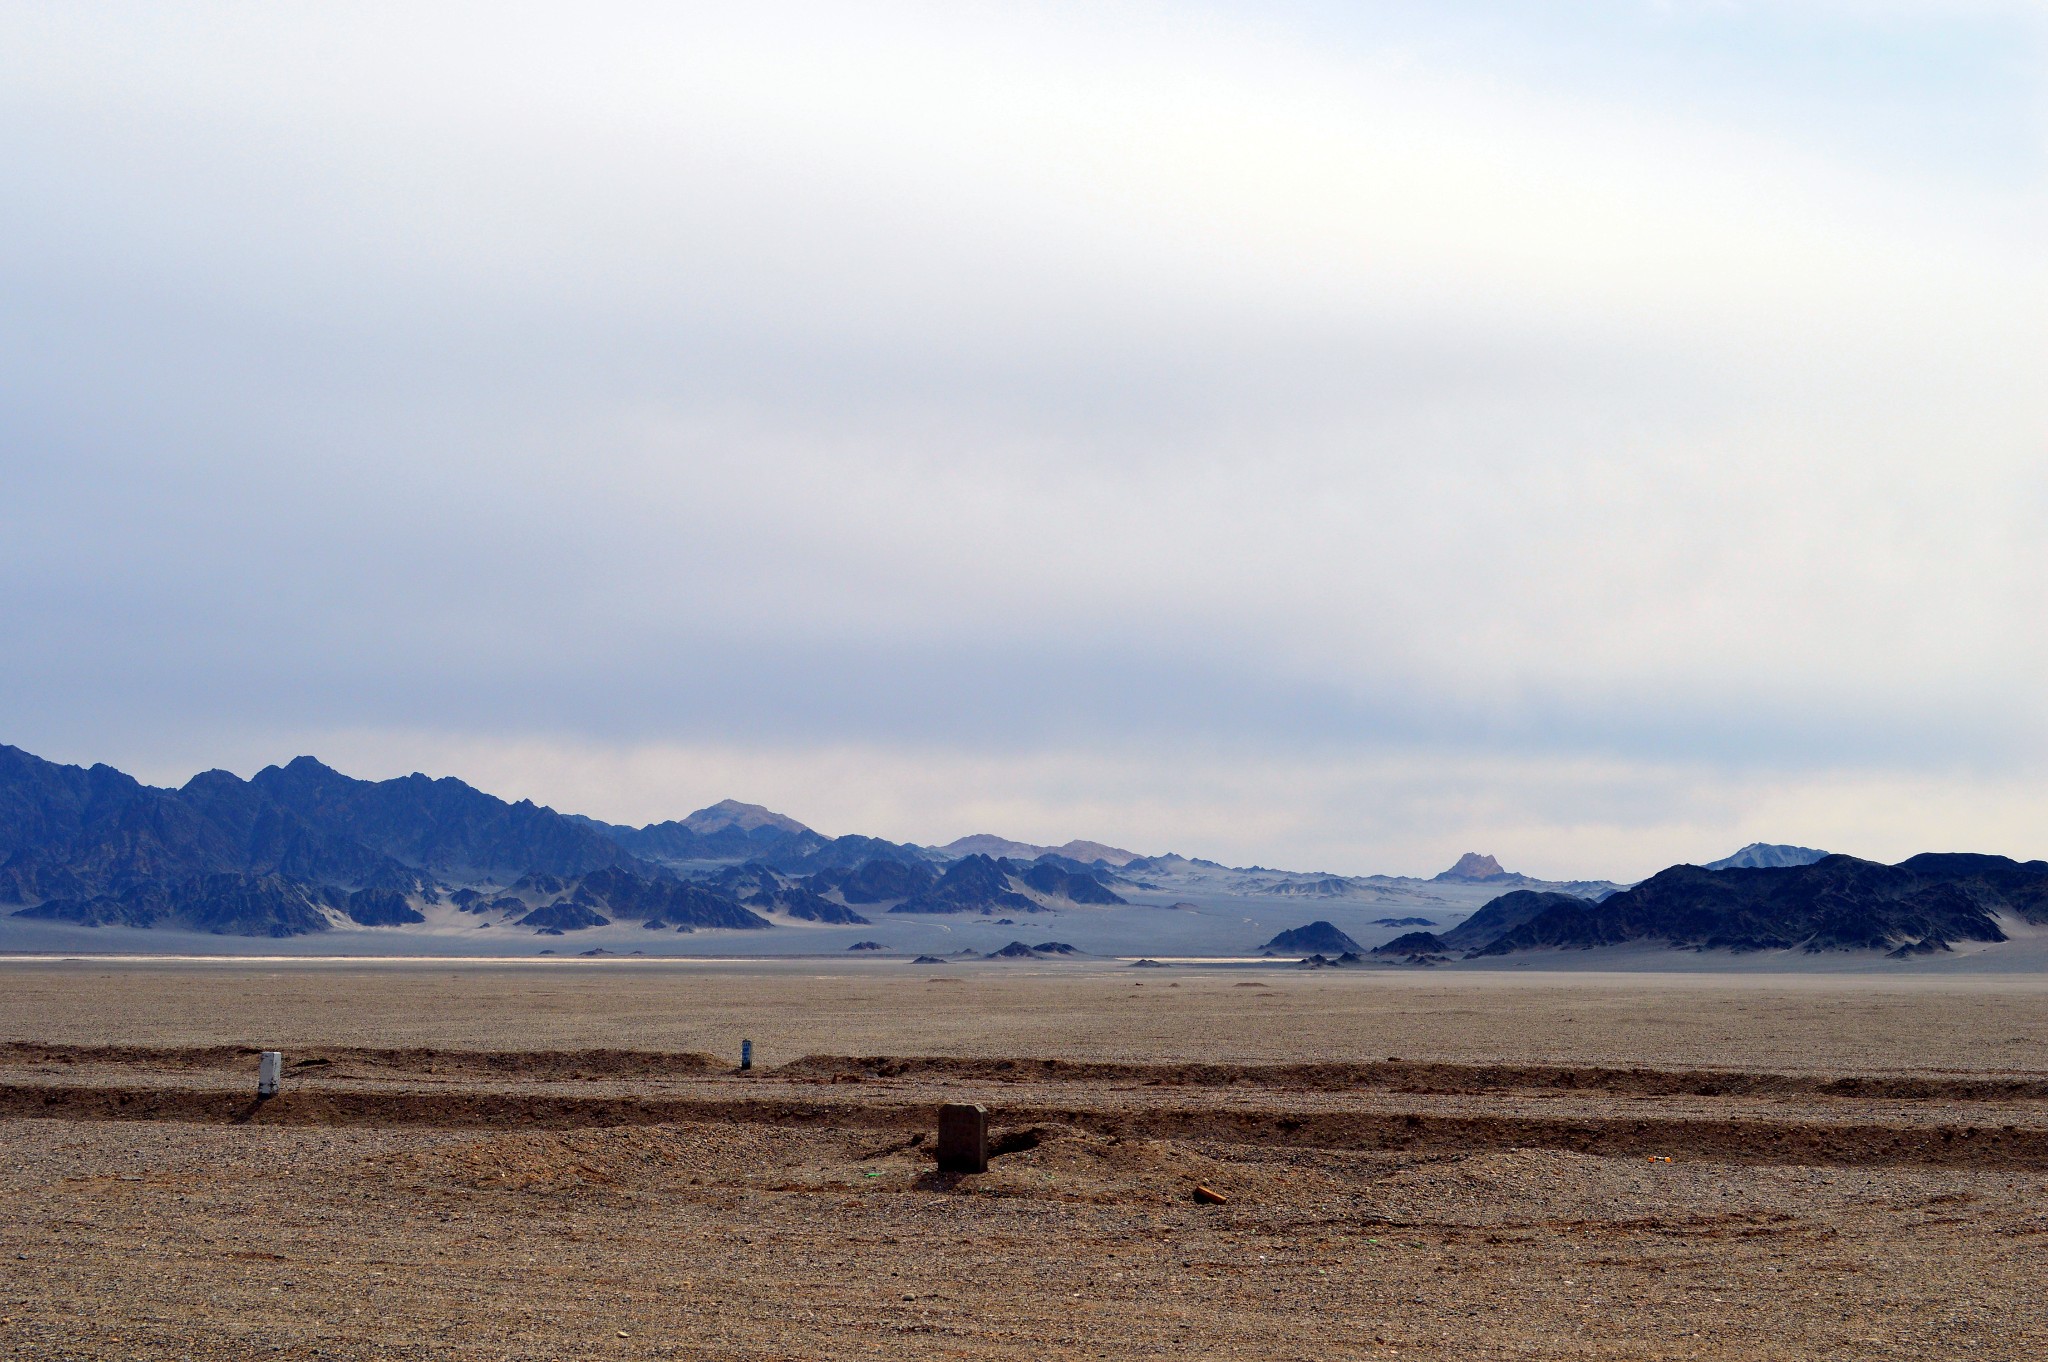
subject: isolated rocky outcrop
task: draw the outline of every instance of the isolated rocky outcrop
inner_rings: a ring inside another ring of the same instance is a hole
[[[611,919],[598,912],[595,906],[589,902],[570,899],[559,901],[536,908],[517,920],[517,925],[531,927],[548,934],[560,934],[564,932],[609,925]]]
[[[988,952],[984,958],[995,960],[1000,959],[1039,958],[1047,956],[1070,956],[1082,953],[1070,944],[1056,941],[1032,945],[1019,941],[1014,941],[999,949]]]
[[[1450,949],[1442,938],[1428,931],[1417,931],[1404,934],[1375,949],[1371,953],[1374,957],[1404,959],[1439,959],[1447,957]]]
[[[1262,946],[1262,950],[1285,954],[1307,954],[1338,955],[1346,952],[1359,953],[1365,948],[1329,921],[1319,920],[1300,927],[1280,932]]]
[[[1437,882],[1482,883],[1517,881],[1526,878],[1503,869],[1493,856],[1467,851],[1453,866],[1433,877]]]

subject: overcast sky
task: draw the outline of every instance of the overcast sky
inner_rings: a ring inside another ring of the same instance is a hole
[[[495,792],[627,822],[676,816],[726,795],[773,805],[822,829],[933,842],[980,830],[1332,871],[1431,873],[1472,849],[1534,874],[1633,877],[1763,838],[1893,859],[1929,848],[2048,854],[2048,53],[2038,4],[1876,0],[1339,3],[512,5],[0,5],[0,741],[165,782],[313,753],[357,775],[458,774]]]

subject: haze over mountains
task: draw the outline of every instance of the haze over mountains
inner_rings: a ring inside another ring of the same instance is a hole
[[[146,786],[109,766],[67,767],[0,745],[0,899],[13,923],[279,938],[378,931],[454,942],[591,933],[617,946],[617,932],[758,933],[795,928],[830,950],[832,930],[895,923],[897,944],[861,940],[859,948],[1001,956],[989,933],[1059,916],[1082,950],[1207,955],[1331,947],[1349,962],[1371,955],[1415,963],[1630,945],[1712,951],[1882,951],[1904,958],[2005,942],[2014,931],[2048,923],[2048,865],[1981,856],[1921,855],[1892,868],[1802,847],[1754,844],[1707,866],[1675,866],[1632,888],[1601,880],[1544,883],[1474,851],[1431,880],[1295,872],[1136,852],[1078,839],[1053,848],[979,833],[933,848],[855,834],[832,838],[762,806],[726,800],[679,819],[633,828],[494,797],[453,778],[352,779],[307,756],[243,778],[207,770],[175,790]],[[1274,933],[1269,917],[1308,900],[1327,917]]]

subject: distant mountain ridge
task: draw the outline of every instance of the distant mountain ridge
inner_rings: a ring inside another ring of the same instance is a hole
[[[977,854],[955,858],[858,834],[832,839],[762,806],[727,800],[669,822],[631,828],[492,796],[451,777],[359,781],[304,755],[243,780],[226,771],[204,771],[176,790],[146,786],[112,767],[61,766],[10,746],[0,746],[0,904],[14,904],[14,916],[89,926],[167,927],[234,935],[293,936],[344,927],[407,927],[452,913],[482,919],[468,926],[510,926],[551,935],[629,920],[650,928],[756,930],[790,922],[864,923],[858,904],[911,913],[1039,912],[1052,905],[1122,905],[1105,869],[1050,852],[1029,864]],[[1071,849],[1129,856],[1100,844],[1075,842]]]
[[[342,926],[405,926],[426,920],[422,909],[442,906],[451,887],[550,878],[572,899],[595,877],[607,876],[614,895],[647,899],[674,875],[635,855],[600,826],[526,801],[506,802],[452,778],[432,779],[420,774],[375,783],[347,777],[308,756],[264,769],[246,782],[225,771],[205,771],[176,791],[147,786],[112,768],[63,766],[0,744],[0,903],[21,904],[15,915],[88,925],[167,926],[225,934],[291,936]],[[725,895],[709,899],[669,894],[663,914],[674,926],[769,926]],[[500,894],[501,916],[536,912],[536,904]],[[598,917],[593,892],[583,894],[583,916]]]
[[[1017,859],[1034,859],[1050,855],[1059,856],[1085,864],[1103,863],[1119,868],[1142,858],[1136,853],[1097,842],[1076,839],[1058,846],[1047,846],[1022,843],[991,834],[975,834],[959,838],[939,848],[946,855],[955,857],[976,854]]]

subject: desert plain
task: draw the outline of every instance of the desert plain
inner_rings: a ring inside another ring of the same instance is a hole
[[[28,1358],[1919,1358],[2030,1359],[2048,1354],[2048,977],[1335,971],[1278,966],[1133,968],[1115,963],[209,961],[0,960],[0,1354]],[[997,1154],[980,1176],[939,1173],[931,1135],[942,1102],[985,1105]],[[259,1050],[284,1051],[282,1092],[255,1100]]]

